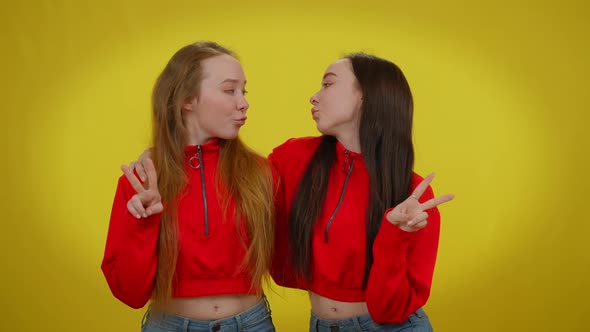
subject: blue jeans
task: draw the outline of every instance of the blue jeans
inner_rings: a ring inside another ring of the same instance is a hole
[[[260,302],[251,308],[243,312],[231,317],[218,320],[209,321],[195,320],[163,313],[153,313],[148,309],[142,323],[142,332],[213,332],[217,331],[224,332],[275,332],[274,325],[272,321],[270,308],[265,296]]]
[[[321,319],[312,313],[311,315],[309,332],[314,332],[432,332],[433,330],[428,317],[421,307],[415,312],[404,322],[396,324],[379,324],[374,321],[369,314],[341,320],[331,320]]]

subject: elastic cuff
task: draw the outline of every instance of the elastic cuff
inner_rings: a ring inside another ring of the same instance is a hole
[[[386,217],[387,213],[393,209],[388,209],[384,214],[380,228],[377,237],[375,241],[376,243],[384,241],[384,244],[390,248],[393,244],[404,248],[408,245],[415,236],[416,232],[408,232],[403,230],[399,227],[391,223]]]

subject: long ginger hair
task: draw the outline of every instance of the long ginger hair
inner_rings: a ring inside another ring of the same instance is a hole
[[[200,87],[203,77],[202,60],[225,54],[236,57],[231,51],[213,42],[198,42],[184,47],[175,53],[158,78],[154,87],[152,98],[153,122],[153,159],[158,175],[158,187],[166,208],[161,217],[161,226],[158,245],[158,264],[155,287],[152,298],[158,302],[165,302],[171,298],[179,248],[177,200],[187,182],[184,166],[185,160],[185,147],[188,141],[188,131],[183,120],[182,106],[188,98],[199,95]],[[226,206],[231,199],[236,205],[236,228],[244,219],[249,241],[242,241],[247,248],[244,265],[249,270],[252,281],[252,289],[261,290],[263,281],[268,281],[268,272],[270,265],[274,233],[273,181],[269,166],[265,159],[246,147],[239,138],[222,141],[219,162],[217,170],[218,195],[222,200],[221,204]]]

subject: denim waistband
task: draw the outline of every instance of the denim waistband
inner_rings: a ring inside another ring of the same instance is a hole
[[[380,324],[376,323],[369,314],[362,315],[346,319],[333,320],[327,319],[323,319],[317,316],[312,311],[311,315],[310,326],[310,331],[328,331],[335,332],[344,330],[347,331],[353,330],[354,331],[371,331],[376,328],[378,328]],[[415,312],[404,322],[397,324],[385,324],[394,327],[394,326],[401,327],[411,322],[414,318],[419,319],[427,317],[422,307]]]
[[[270,307],[266,297],[263,296],[262,300],[252,307],[247,310],[233,316],[217,320],[195,320],[166,313],[157,311],[149,308],[144,317],[144,321],[142,325],[148,322],[153,322],[159,326],[171,329],[194,332],[199,331],[218,331],[223,328],[228,329],[234,329],[241,330],[243,325],[249,322],[258,320],[265,316],[270,314]]]

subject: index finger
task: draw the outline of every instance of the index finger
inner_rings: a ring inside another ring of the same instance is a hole
[[[155,190],[157,191],[158,189],[157,184],[158,186],[157,179],[157,173],[155,167],[151,158],[146,158],[146,159],[143,163],[144,168],[148,179],[148,183],[149,189]]]
[[[417,200],[421,197],[428,187],[436,174],[432,173],[422,180],[422,181],[414,190],[411,195],[411,196],[416,198]]]
[[[447,194],[445,195],[430,199],[422,204],[422,209],[427,210],[454,199],[454,195],[452,194]]]
[[[137,178],[133,172],[128,166],[122,164],[121,169],[130,183],[137,193],[139,193],[145,191],[145,190],[141,183]]]

